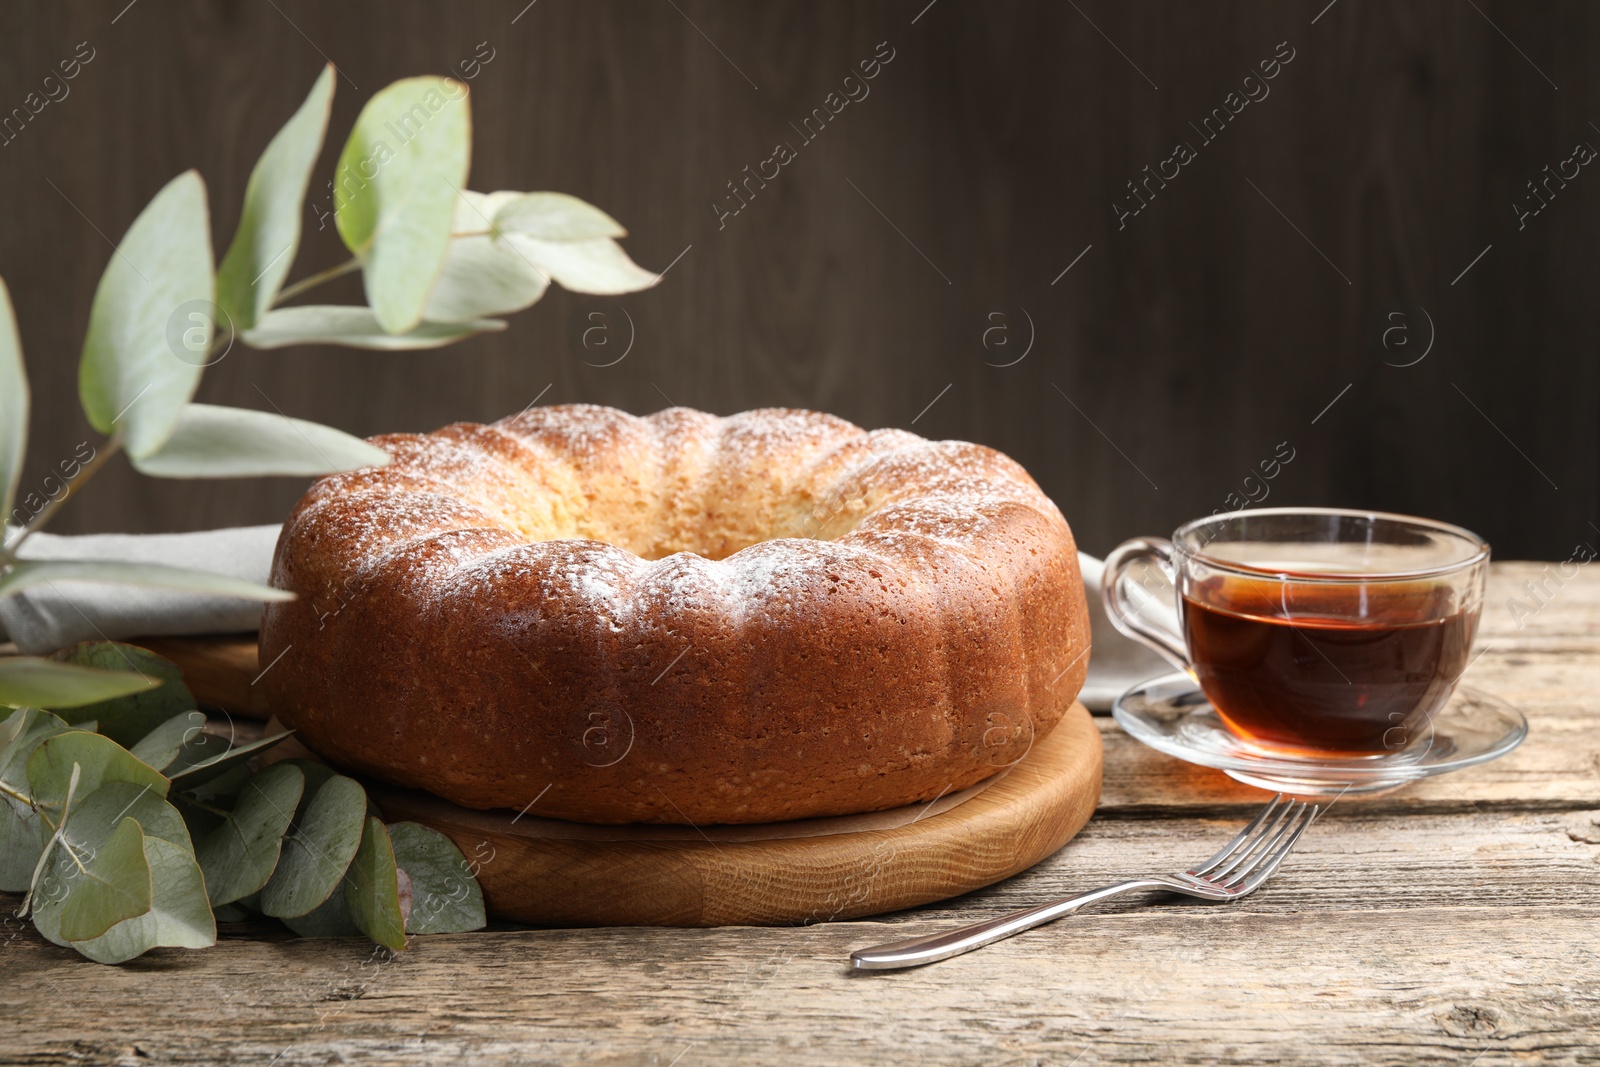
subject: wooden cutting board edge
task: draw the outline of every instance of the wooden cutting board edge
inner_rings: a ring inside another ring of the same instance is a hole
[[[374,795],[387,818],[421,822],[449,836],[475,868],[491,913],[503,919],[547,926],[657,926],[792,925],[880,914],[965,894],[1025,870],[1058,851],[1087,823],[1099,801],[1102,764],[1101,738],[1087,710],[1075,703],[1058,726],[997,782],[953,809],[891,828],[804,838],[726,842],[658,839],[649,827],[639,827],[637,840],[617,840],[617,827],[596,828],[597,840],[544,838],[519,834],[508,811],[505,830],[487,829],[482,812],[468,812],[422,792],[375,786]]]

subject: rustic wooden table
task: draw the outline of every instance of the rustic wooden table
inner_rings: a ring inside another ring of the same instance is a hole
[[[0,1061],[8,1063],[643,1063],[685,1066],[722,1062],[1012,1064],[1174,1063],[1457,1064],[1600,1063],[1600,709],[1600,571],[1550,581],[1519,630],[1507,601],[1556,568],[1514,562],[1495,566],[1471,683],[1517,702],[1531,719],[1531,738],[1509,758],[1372,800],[1337,803],[1265,890],[1228,907],[1151,897],[1114,902],[972,955],[907,973],[854,973],[845,965],[848,949],[972,920],[1148,871],[1184,866],[1226,839],[1263,800],[1261,793],[1139,747],[1105,720],[1105,797],[1093,822],[1059,854],[1011,881],[957,900],[879,919],[796,928],[501,930],[420,938],[398,956],[355,941],[303,941],[267,924],[228,928],[213,950],[163,951],[117,969],[88,963],[8,919],[0,966],[9,1005],[0,1034]]]

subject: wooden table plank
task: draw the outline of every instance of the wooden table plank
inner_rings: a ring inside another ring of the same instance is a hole
[[[365,1063],[410,1054],[424,1061],[468,1055],[484,1062],[667,1062],[691,1042],[682,1064],[783,1058],[796,1064],[893,1061],[965,1063],[1102,1061],[1376,1063],[1481,1061],[1581,1062],[1581,1047],[1600,1033],[1600,811],[1389,816],[1348,804],[1318,825],[1267,890],[1225,908],[1162,897],[1118,901],[969,957],[903,975],[856,975],[845,969],[847,949],[1007,910],[1144,871],[1186,865],[1235,827],[1233,819],[1173,817],[1097,819],[1059,855],[1020,877],[962,899],[876,921],[784,929],[532,931],[422,938],[395,960],[358,941],[302,942],[265,922],[234,929],[218,948],[196,953],[162,952],[122,969],[98,968],[14,925],[0,958],[19,1002],[58,1005],[21,1018],[11,1050],[109,1064],[135,1046],[157,1062],[212,1063],[218,1051],[286,1064],[320,1062],[335,1054]],[[65,1005],[90,1006],[98,1037]],[[1196,998],[1204,975],[1222,976],[1216,994]]]
[[[1084,916],[945,966],[878,975],[846,971],[843,953],[894,928],[877,923],[845,923],[798,929],[532,931],[432,937],[396,957],[353,941],[227,941],[193,959],[155,961],[110,972],[86,963],[15,975],[10,985],[17,1002],[51,1007],[15,1018],[7,1046],[15,1061],[214,1063],[222,1058],[289,1064],[414,1061],[514,1063],[835,1063],[1271,1062],[1341,1064],[1590,1062],[1600,1023],[1600,907],[1459,907],[1265,914],[1201,906],[1176,918],[1159,908]]]

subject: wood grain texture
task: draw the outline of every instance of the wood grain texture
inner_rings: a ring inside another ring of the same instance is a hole
[[[499,3],[142,0],[116,20],[91,0],[11,6],[0,26],[0,114],[10,113],[81,40],[98,50],[63,101],[48,106],[0,151],[0,189],[17,209],[0,233],[0,265],[17,305],[38,403],[25,495],[89,434],[77,409],[74,369],[95,284],[125,227],[164,181],[193,165],[207,178],[219,248],[232,234],[250,165],[330,57],[342,70],[317,192],[361,103],[392,78],[455,69],[484,43],[495,56],[472,81],[475,188],[564,189],[602,206],[630,228],[629,249],[644,266],[673,269],[659,289],[610,300],[555,292],[502,333],[441,352],[233,351],[206,375],[200,399],[310,418],[363,434],[496,419],[534,400],[607,402],[641,414],[674,402],[726,413],[769,404],[827,409],[861,424],[985,442],[1016,456],[1058,501],[1090,551],[1218,508],[1283,440],[1297,457],[1271,485],[1272,502],[1381,507],[1457,520],[1486,534],[1504,557],[1563,558],[1592,531],[1600,485],[1599,367],[1590,338],[1600,197],[1586,169],[1521,229],[1511,203],[1595,131],[1600,8],[1571,0],[1530,7],[1433,1],[1325,6],[1238,0],[1217,4],[821,0]],[[150,483],[119,464],[60,516],[61,531],[189,529],[281,519],[303,489],[302,482]],[[755,165],[885,40],[896,56],[855,102],[725,226],[711,209],[746,165]],[[1112,206],[1284,41],[1296,58],[1150,205],[1121,227]],[[1425,360],[1378,345],[1390,312],[1407,304],[1415,345],[1423,344],[1422,307],[1438,338]],[[344,258],[340,244],[310,211],[296,279]],[[581,344],[596,313],[614,346],[603,355]],[[349,278],[326,292],[332,303],[360,299]]]
[[[849,949],[995,914],[1133,874],[1188,865],[1233,830],[1237,820],[1182,817],[1095,819],[1059,854],[1020,877],[961,900],[876,922],[838,922],[802,928],[514,930],[419,938],[397,957],[355,941],[298,941],[264,923],[226,929],[222,943],[207,952],[165,953],[114,971],[87,963],[19,928],[0,951],[15,997],[53,1007],[16,1017],[6,1049],[21,1062],[204,1064],[226,1057],[291,1064],[408,1062],[678,1064],[745,1062],[1003,1064],[1125,1063],[1466,1064],[1593,1064],[1600,1008],[1600,894],[1592,875],[1600,849],[1600,812],[1389,817],[1336,806],[1265,891],[1223,908],[1160,896],[1122,899],[955,961],[904,973],[850,973]]]
[[[760,828],[594,827],[520,819],[516,812],[470,812],[416,791],[380,787],[373,792],[387,819],[415,820],[447,834],[475,863],[490,913],[499,918],[550,926],[706,926],[810,923],[878,914],[960,895],[1027,869],[1062,847],[1087,822],[1099,799],[1101,763],[1100,735],[1086,709],[1074,704],[1057,727],[996,782],[952,809],[922,817],[912,811],[892,827],[803,838],[761,838]]]

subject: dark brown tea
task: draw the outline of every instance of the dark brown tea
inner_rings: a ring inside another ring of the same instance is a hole
[[[1184,631],[1194,670],[1205,694],[1235,734],[1258,745],[1305,755],[1350,756],[1388,753],[1408,745],[1447,699],[1467,663],[1478,620],[1478,605],[1457,611],[1449,585],[1436,582],[1300,582],[1217,576],[1193,583],[1181,599]]]

